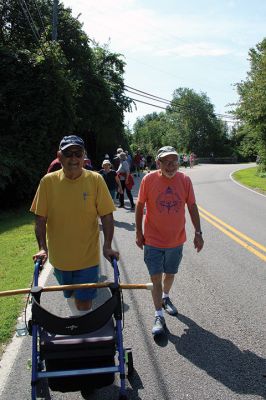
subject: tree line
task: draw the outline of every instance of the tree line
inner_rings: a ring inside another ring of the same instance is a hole
[[[120,146],[130,149],[133,154],[139,146],[144,153],[155,155],[156,150],[163,145],[169,144],[176,147],[179,152],[192,152],[202,157],[213,155],[219,157],[235,156],[240,161],[253,161],[259,156],[262,177],[266,169],[266,38],[249,52],[250,68],[246,81],[235,84],[240,99],[231,114],[238,120],[233,129],[229,129],[228,124],[214,113],[214,107],[205,93],[196,93],[192,88],[178,88],[174,90],[173,97],[165,112],[152,113],[138,119],[131,130],[124,125],[124,111],[131,111],[132,101],[125,93],[124,77],[125,63],[123,55],[111,52],[108,45],[100,45],[94,41],[83,31],[81,22],[72,16],[71,10],[59,3],[58,14],[58,41],[52,41],[52,0],[36,0],[28,2],[5,0],[0,4],[0,58],[0,200],[1,206],[19,204],[22,200],[30,199],[40,178],[46,171],[49,164],[55,158],[59,141],[63,136],[75,133],[83,137],[90,157],[97,166],[105,153],[114,154],[116,148]]]
[[[214,107],[205,93],[197,93],[191,88],[179,88],[174,91],[170,106],[166,106],[166,111],[158,113],[154,112],[138,119],[133,128],[133,135],[129,136],[131,147],[135,149],[139,147],[146,153],[155,154],[155,150],[164,145],[170,144],[176,147],[180,153],[192,152],[201,157],[233,157],[239,161],[259,161],[258,172],[261,177],[266,177],[266,38],[249,51],[250,70],[247,74],[247,80],[235,84],[239,99],[238,103],[231,105],[234,109],[229,112],[235,120],[233,127],[229,128],[228,124],[215,114]]]
[[[101,46],[90,39],[85,33],[79,20],[73,17],[70,10],[59,3],[58,14],[58,38],[56,42],[52,40],[52,14],[53,2],[49,0],[38,0],[27,2],[27,8],[23,7],[26,2],[6,0],[0,4],[1,29],[0,34],[0,79],[1,83],[0,94],[0,168],[0,204],[16,205],[24,199],[31,198],[39,179],[47,170],[48,165],[55,157],[61,137],[74,133],[83,136],[89,155],[95,163],[106,153],[111,152],[120,145],[127,145],[123,122],[124,111],[130,110],[131,101],[124,93],[124,82],[123,78],[125,63],[123,56],[109,51],[108,46]]]

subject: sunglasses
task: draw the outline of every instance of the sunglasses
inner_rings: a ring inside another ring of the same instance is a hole
[[[78,158],[81,158],[84,154],[83,150],[79,150],[75,151],[65,150],[66,151],[62,151],[62,153],[66,158],[70,158],[74,156]]]
[[[173,161],[166,161],[168,160],[162,161],[164,160],[160,159],[159,160],[163,165],[168,166],[176,166],[178,165],[178,161],[177,160]]]

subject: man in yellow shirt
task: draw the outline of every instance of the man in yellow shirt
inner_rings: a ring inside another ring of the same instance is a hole
[[[112,255],[118,258],[119,253],[113,250],[111,246],[114,231],[113,214],[115,207],[106,185],[101,175],[95,172],[83,169],[85,149],[83,140],[79,136],[72,135],[62,138],[57,155],[62,165],[62,169],[45,175],[41,180],[30,210],[36,215],[35,232],[39,247],[39,251],[33,256],[34,260],[41,256],[43,265],[48,257],[55,270],[55,276],[60,284],[69,284],[97,282],[100,257],[99,240],[99,228],[98,217],[100,217],[104,234],[103,254],[110,262]],[[69,301],[70,309],[72,300],[79,311],[88,311],[92,306],[92,300],[96,295],[96,290],[90,289],[72,291],[65,291],[64,295]]]

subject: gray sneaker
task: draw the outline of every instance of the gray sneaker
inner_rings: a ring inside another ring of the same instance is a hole
[[[156,316],[155,319],[154,324],[152,330],[152,334],[155,335],[159,335],[164,333],[165,332],[164,330],[165,326],[166,326],[164,317],[160,316]]]
[[[178,312],[176,307],[174,306],[169,297],[162,299],[162,305],[166,312],[170,315],[177,315]]]

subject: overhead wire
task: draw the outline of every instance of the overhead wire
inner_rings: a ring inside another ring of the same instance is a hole
[[[193,109],[184,105],[172,106],[171,101],[161,97],[153,95],[147,92],[140,90],[128,85],[125,85],[126,91],[133,94],[146,98],[150,100],[155,101],[169,105],[173,109],[181,108],[191,111],[193,111]],[[228,122],[236,122],[236,119],[235,119],[230,115],[214,113],[218,118],[226,120]],[[162,109],[167,110],[167,108],[159,106],[158,105],[149,103],[135,98],[129,97],[131,100],[139,102],[143,104],[145,104],[158,108]],[[126,89],[129,88],[133,90]]]
[[[36,30],[34,22],[25,0],[18,0],[24,14],[30,27],[37,42],[39,43],[40,38],[39,34]]]
[[[42,27],[45,35],[46,37],[46,30],[43,17],[40,10],[37,2],[35,1],[37,0],[31,0],[33,5],[33,7],[34,5],[37,11],[37,13],[41,22]]]

